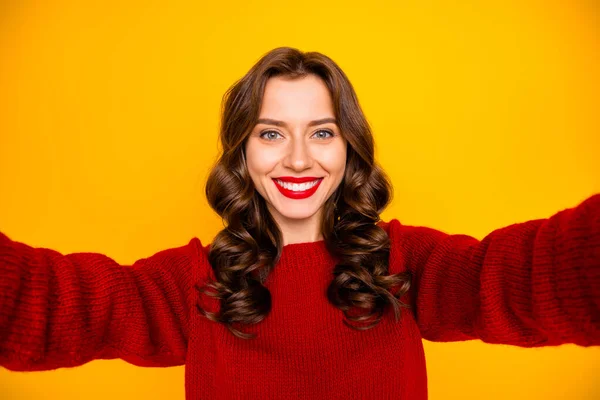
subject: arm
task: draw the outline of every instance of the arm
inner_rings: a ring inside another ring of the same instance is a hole
[[[390,225],[392,248],[390,258],[405,263],[405,267],[413,274],[413,295],[410,299],[415,308],[415,316],[423,337],[432,341],[452,341],[478,339],[490,343],[499,343],[528,347],[555,345],[573,343],[582,346],[600,345],[600,195],[594,195],[574,208],[564,210],[547,219],[533,220],[497,229],[480,241],[466,235],[450,235],[430,228],[403,226],[395,220]]]
[[[119,358],[137,366],[162,367],[185,364],[192,288],[200,246],[198,239],[193,239],[185,246],[161,251],[150,257],[138,260],[130,266],[123,266],[104,255],[92,253],[76,253],[63,255],[53,250],[33,247],[11,240],[0,232],[0,366],[17,371],[35,371],[78,366],[95,359],[110,359]]]

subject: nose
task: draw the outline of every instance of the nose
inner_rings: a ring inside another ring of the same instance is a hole
[[[289,149],[284,160],[284,166],[292,169],[297,171],[301,171],[306,169],[311,168],[313,161],[309,150],[308,144],[304,140],[300,139],[290,141],[292,142],[289,145]]]

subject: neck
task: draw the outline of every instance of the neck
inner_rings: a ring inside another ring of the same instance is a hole
[[[322,208],[316,214],[304,219],[293,219],[287,218],[276,212],[270,211],[273,217],[281,230],[283,238],[283,245],[311,242],[323,240],[320,223],[321,221]]]

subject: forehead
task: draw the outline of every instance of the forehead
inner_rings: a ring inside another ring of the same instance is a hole
[[[321,78],[314,75],[309,75],[304,77],[295,79],[291,79],[283,77],[274,77],[269,79],[266,84],[259,117],[262,118],[274,118],[289,121],[296,121],[311,120],[316,118],[329,117],[334,117],[334,111],[331,96],[327,87]]]

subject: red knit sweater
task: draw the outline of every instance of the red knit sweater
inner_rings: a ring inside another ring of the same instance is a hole
[[[334,262],[322,242],[285,245],[282,257],[266,283],[272,294],[272,311],[265,320],[245,330],[259,335],[255,340],[237,339],[220,324],[212,323],[199,314],[195,305],[200,302],[211,311],[217,311],[218,301],[200,294],[194,287],[212,274],[205,248],[196,237],[183,247],[165,250],[124,267],[103,254],[88,253],[61,254],[46,248],[33,248],[0,234],[0,365],[14,371],[32,371],[78,366],[95,359],[120,358],[135,365],[150,367],[186,366],[186,397],[190,399],[416,399],[427,398],[426,371],[422,338],[434,341],[453,341],[473,339],[526,347],[572,343],[582,346],[600,345],[600,195],[595,195],[576,207],[559,212],[550,218],[530,221],[498,229],[480,241],[465,235],[451,235],[425,227],[404,226],[396,220],[381,225],[391,237],[390,274],[408,270],[414,275],[413,288],[403,300],[413,305],[413,312],[403,308],[402,319],[396,323],[389,308],[381,323],[368,331],[356,331],[342,324],[343,314],[327,302],[325,291],[331,279]]]

